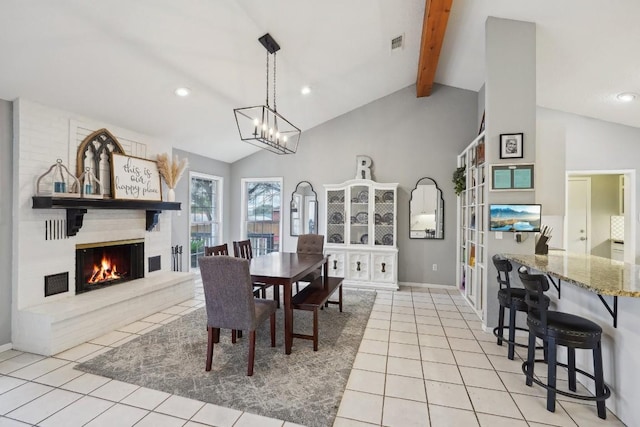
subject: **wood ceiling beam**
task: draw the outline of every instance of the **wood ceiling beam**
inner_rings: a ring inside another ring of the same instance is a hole
[[[417,97],[422,97],[429,96],[431,93],[448,21],[453,0],[426,0],[425,14],[424,14],[421,44],[416,85]]]

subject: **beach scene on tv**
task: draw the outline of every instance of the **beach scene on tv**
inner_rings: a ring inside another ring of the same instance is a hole
[[[525,205],[509,204],[495,205],[490,205],[490,231],[535,232],[539,232],[541,224],[541,205]]]

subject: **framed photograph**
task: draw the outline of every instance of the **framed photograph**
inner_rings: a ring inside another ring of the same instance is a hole
[[[500,159],[523,158],[523,133],[515,133],[511,134],[500,134]]]

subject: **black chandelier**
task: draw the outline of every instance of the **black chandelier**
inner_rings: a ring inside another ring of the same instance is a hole
[[[266,105],[239,108],[233,109],[241,140],[256,146],[278,154],[292,154],[296,153],[300,136],[301,130],[295,126],[277,112],[276,103],[276,53],[280,48],[277,42],[267,33],[258,39],[267,51],[266,72]],[[273,54],[273,108],[271,108],[269,100],[269,56]]]

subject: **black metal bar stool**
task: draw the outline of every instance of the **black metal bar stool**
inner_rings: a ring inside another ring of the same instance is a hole
[[[498,293],[499,306],[499,313],[498,326],[492,330],[497,339],[497,344],[501,346],[503,341],[508,344],[508,358],[513,361],[515,346],[527,348],[526,344],[517,343],[515,340],[515,331],[518,330],[528,332],[528,329],[516,327],[516,314],[518,311],[527,313],[528,309],[525,299],[526,291],[524,288],[512,288],[510,282],[509,274],[513,269],[511,262],[497,254],[492,257],[494,265],[498,271],[497,280],[500,286]],[[509,324],[504,326],[505,309],[509,308]],[[508,339],[504,339],[504,329],[508,327]],[[550,299],[546,296],[542,296],[546,299],[548,305]]]
[[[600,418],[606,419],[605,401],[610,395],[610,388],[604,383],[603,374],[601,343],[602,328],[594,322],[579,316],[561,312],[548,310],[550,300],[543,298],[543,293],[549,289],[549,284],[546,277],[541,274],[529,274],[523,266],[519,271],[520,278],[525,287],[527,293],[525,301],[529,307],[527,321],[529,329],[528,352],[527,361],[523,363],[522,369],[526,376],[526,383],[529,387],[534,382],[547,390],[547,411],[555,412],[555,394],[561,394],[569,397],[597,402],[597,413]],[[594,370],[593,375],[575,367],[575,349],[589,349],[593,350]],[[587,396],[575,393],[576,389],[576,371],[595,381],[595,396]],[[556,369],[558,365],[568,368],[569,392],[556,389]],[[548,366],[548,379],[546,384],[534,377],[535,362],[546,362]],[[535,359],[535,348],[536,338],[541,338],[547,346],[547,359]],[[557,345],[567,347],[567,364],[557,362]]]

